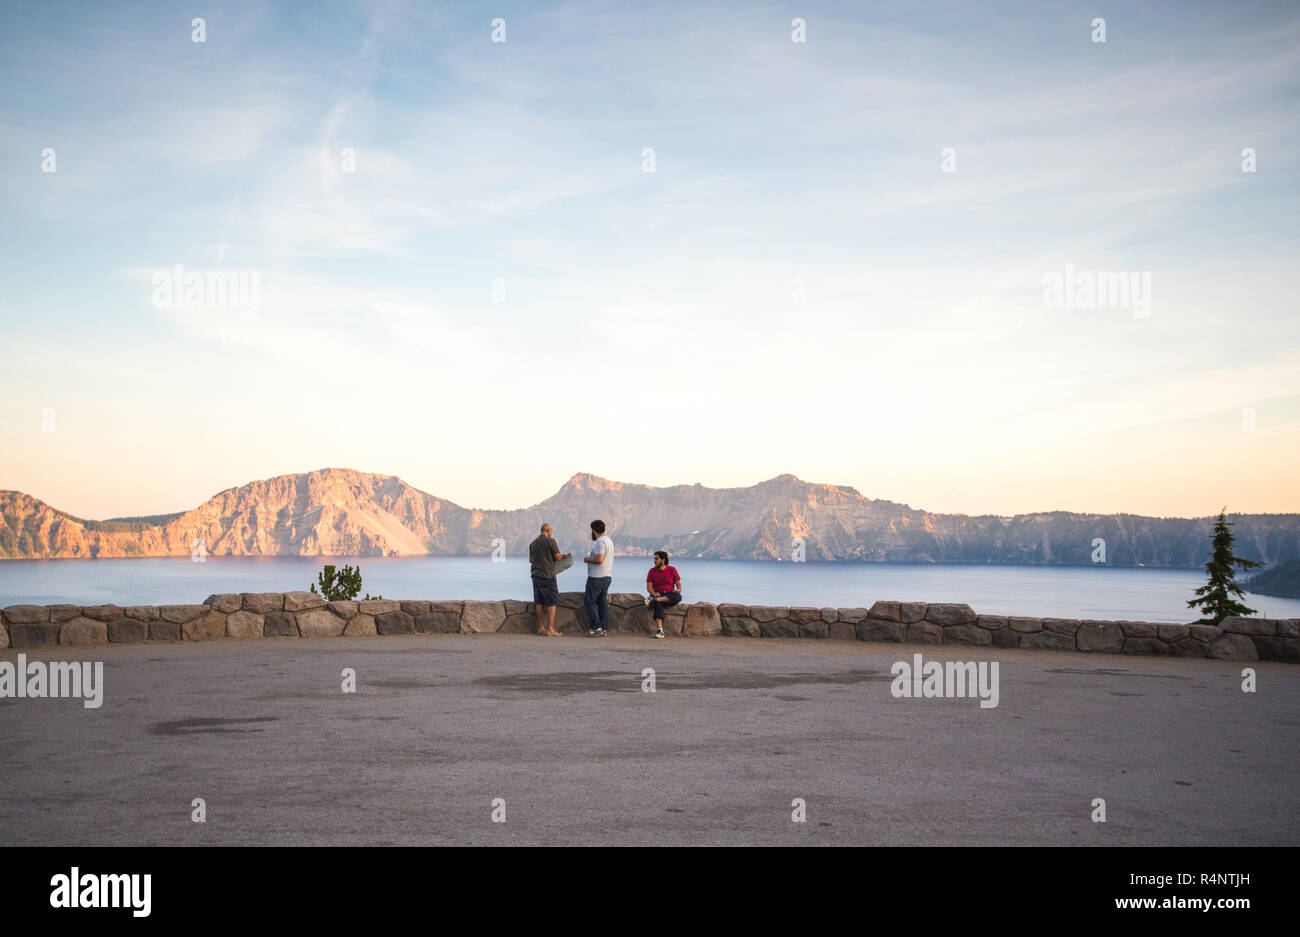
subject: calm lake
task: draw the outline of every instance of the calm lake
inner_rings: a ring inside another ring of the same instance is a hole
[[[1204,580],[1204,571],[1091,567],[995,566],[931,564],[803,563],[684,559],[673,562],[682,576],[685,600],[785,606],[866,607],[881,599],[968,603],[980,613],[1179,622],[1196,620],[1184,603]],[[365,591],[396,599],[532,599],[526,559],[517,556],[498,563],[487,557],[324,558],[320,557],[209,557],[199,564],[188,558],[0,560],[0,605],[55,603],[141,605],[201,603],[211,593],[307,590],[324,563],[360,565]],[[642,559],[616,558],[613,591],[642,592],[649,563]],[[1248,595],[1246,603],[1268,618],[1300,618],[1300,600]],[[582,591],[586,578],[581,562],[558,577],[561,591]]]

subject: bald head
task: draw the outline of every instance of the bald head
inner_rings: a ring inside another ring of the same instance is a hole
[[[541,525],[540,531],[541,535],[546,536],[551,536],[553,533],[553,529],[551,525],[547,523]]]

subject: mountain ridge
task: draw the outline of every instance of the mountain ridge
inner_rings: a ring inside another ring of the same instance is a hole
[[[1212,516],[1188,519],[1054,511],[1006,516],[932,513],[893,501],[867,498],[854,487],[804,481],[788,472],[746,487],[712,489],[699,484],[656,487],[577,471],[552,495],[529,508],[502,510],[465,507],[416,488],[397,476],[329,466],[303,473],[283,474],[224,489],[192,509],[171,514],[91,520],[76,517],[21,491],[0,491],[0,558],[67,558],[189,555],[200,537],[208,554],[230,556],[287,555],[376,556],[487,554],[502,542],[508,554],[522,553],[544,520],[553,524],[566,549],[581,549],[591,518],[603,517],[621,555],[644,555],[657,548],[679,555],[726,559],[792,559],[801,544],[807,560],[1072,565],[1092,564],[1099,539],[1104,540],[1107,565],[1198,567],[1208,554]],[[1240,553],[1271,565],[1300,555],[1300,514],[1233,515]]]

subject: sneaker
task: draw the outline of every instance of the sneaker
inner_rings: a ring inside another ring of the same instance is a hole
[[[588,631],[588,636],[596,636],[600,633],[598,629],[593,628]]]
[[[607,630],[604,628],[600,628],[598,634],[603,637],[607,635]]]
[[[655,639],[664,639],[666,636],[663,630],[659,629],[654,636]]]

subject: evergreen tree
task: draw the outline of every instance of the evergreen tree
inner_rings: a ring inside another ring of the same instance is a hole
[[[1208,578],[1207,584],[1194,591],[1200,598],[1187,601],[1189,607],[1201,606],[1203,617],[1197,624],[1219,625],[1225,617],[1253,615],[1256,610],[1247,607],[1233,598],[1244,596],[1243,590],[1234,582],[1234,567],[1245,570],[1257,567],[1263,564],[1235,556],[1232,551],[1233,537],[1229,529],[1233,525],[1226,522],[1226,505],[1218,517],[1212,536],[1212,556],[1205,566]]]

